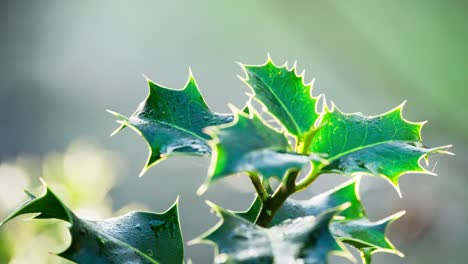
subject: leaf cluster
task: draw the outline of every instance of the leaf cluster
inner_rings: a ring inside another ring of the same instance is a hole
[[[361,254],[363,263],[370,263],[372,254],[380,251],[402,255],[387,238],[386,232],[391,223],[405,213],[401,212],[377,221],[369,220],[359,197],[359,183],[362,175],[381,177],[393,185],[400,195],[398,180],[405,173],[433,173],[420,163],[434,153],[448,153],[448,146],[429,148],[422,143],[421,132],[424,122],[418,123],[407,121],[402,114],[403,104],[381,115],[367,116],[360,113],[344,113],[333,104],[329,104],[323,95],[314,96],[312,85],[304,83],[304,74],[297,74],[297,67],[278,66],[269,58],[264,65],[241,65],[246,77],[240,78],[251,90],[247,103],[241,110],[231,105],[232,113],[217,113],[211,110],[203,98],[192,73],[183,89],[172,89],[148,80],[149,94],[130,117],[111,111],[121,125],[113,134],[127,127],[138,133],[148,143],[149,155],[142,174],[152,166],[169,157],[180,154],[201,156],[210,155],[211,161],[207,178],[198,191],[201,196],[215,182],[232,175],[243,174],[250,178],[257,197],[246,212],[234,212],[209,202],[209,206],[220,216],[220,222],[208,232],[193,240],[190,244],[209,243],[216,247],[215,263],[327,263],[329,254],[336,254],[353,259],[343,243],[355,247]],[[4,220],[1,225],[21,214],[36,213],[35,218],[54,218],[68,222],[72,241],[68,248],[58,255],[78,263],[183,263],[183,242],[178,219],[177,203],[164,213],[132,212],[123,216],[98,222],[81,219],[65,206],[44,183],[46,192],[37,198],[28,192],[29,200]],[[290,196],[309,187],[318,177],[330,173],[348,175],[351,180],[327,192],[303,201],[293,200]],[[272,189],[271,179],[280,183]]]

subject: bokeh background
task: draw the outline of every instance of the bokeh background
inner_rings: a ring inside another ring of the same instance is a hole
[[[468,5],[466,1],[397,0],[392,1],[127,1],[23,1],[3,0],[0,7],[0,218],[23,199],[22,188],[38,189],[40,177],[44,177],[59,195],[82,216],[97,219],[111,216],[137,207],[162,212],[180,195],[180,212],[185,241],[190,240],[218,222],[203,202],[208,199],[231,209],[245,209],[254,193],[245,177],[235,177],[218,183],[200,198],[194,192],[205,179],[209,158],[174,157],[154,167],[141,178],[137,176],[146,159],[147,149],[143,140],[129,129],[110,139],[109,134],[115,127],[114,118],[104,111],[110,109],[129,115],[146,96],[147,88],[142,73],[163,85],[180,89],[185,84],[190,66],[209,105],[216,111],[228,112],[227,102],[243,106],[248,88],[235,76],[242,72],[235,61],[253,64],[264,63],[268,51],[277,64],[297,60],[299,69],[306,69],[306,79],[316,78],[314,94],[324,93],[346,112],[382,113],[408,100],[405,117],[413,121],[431,120],[422,131],[425,143],[430,146],[452,144],[456,156],[433,158],[439,178],[426,175],[407,175],[401,178],[402,200],[386,181],[365,177],[360,192],[371,217],[376,220],[400,210],[409,211],[391,230],[391,239],[406,254],[406,258],[383,254],[376,255],[374,263],[462,263],[467,260],[468,222],[467,132],[468,126],[466,106],[468,74]],[[61,251],[69,239],[63,225],[43,221],[29,222],[15,221],[0,230],[0,263],[62,263],[60,259],[46,253]],[[306,198],[346,180],[343,176],[326,175],[299,197]],[[186,247],[186,255],[196,263],[212,263],[212,248],[202,245]],[[332,263],[349,263],[334,257]]]

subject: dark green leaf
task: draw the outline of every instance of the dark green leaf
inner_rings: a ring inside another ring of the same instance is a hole
[[[376,249],[372,247],[367,247],[369,248],[363,248],[359,250],[363,264],[371,264],[372,260],[372,254],[376,252]]]
[[[210,148],[207,143],[209,136],[202,131],[205,127],[222,124],[232,121],[232,115],[215,113],[209,109],[200,92],[191,73],[189,79],[184,89],[180,90],[176,90],[162,86],[148,80],[149,89],[149,93],[147,97],[140,105],[134,114],[129,119],[115,112],[110,112],[118,117],[122,126],[117,129],[115,133],[126,127],[130,127],[143,137],[149,146],[150,152],[147,162],[142,172],[142,174],[157,162],[171,155],[179,153],[197,155],[203,155],[211,152]]]
[[[304,261],[300,263],[317,264],[326,263],[328,255],[332,253],[348,256],[348,252],[336,241],[330,232],[329,228],[329,224],[332,218],[340,211],[344,209],[346,205],[326,211],[317,217],[306,217],[284,222],[271,228],[263,228],[248,221],[234,214],[215,205],[211,205],[222,218],[218,225],[193,243],[198,243],[203,242],[212,244],[217,248],[215,260],[216,263],[296,263],[296,261]]]
[[[257,194],[256,197],[249,207],[246,211],[230,211],[234,214],[240,217],[245,219],[250,222],[255,223],[257,217],[262,207],[262,202],[258,196]]]
[[[308,200],[301,200],[287,199],[286,201],[278,211],[275,216],[272,222],[273,225],[280,223],[288,219],[293,219],[305,216],[317,216],[322,212],[338,206],[349,201],[350,205],[346,210],[342,211],[339,215],[348,219],[358,219],[366,216],[365,210],[361,203],[358,195],[359,177],[357,177],[333,189],[316,196],[315,196]]]
[[[387,252],[403,256],[392,244],[386,236],[386,232],[391,223],[405,213],[401,212],[376,222],[373,222],[368,219],[364,208],[359,198],[358,192],[360,176],[355,178],[331,190],[314,197],[308,200],[296,200],[288,198],[276,214],[270,226],[277,225],[289,220],[299,219],[303,217],[312,216],[317,216],[324,212],[349,201],[350,206],[337,214],[338,217],[331,222],[330,228],[336,239],[356,247],[360,251],[365,248],[374,250],[369,252]],[[239,216],[249,221],[254,222],[260,210],[258,205],[259,199],[257,198],[246,212],[234,212]]]
[[[402,211],[379,221],[375,222],[370,221],[366,216],[358,219],[352,220],[334,221],[331,226],[332,233],[342,241],[355,247],[360,250],[372,248],[381,252],[387,252],[403,256],[393,245],[385,235],[390,225],[396,220],[406,213]]]
[[[264,65],[242,65],[244,70],[247,75],[245,81],[254,93],[254,98],[265,106],[272,115],[293,135],[302,140],[303,135],[312,130],[315,122],[319,116],[316,110],[317,98],[311,96],[311,85],[304,84],[303,75],[297,75],[295,67],[289,71],[286,66],[280,67],[276,66],[270,58]]]
[[[387,113],[372,117],[367,117],[359,113],[349,114],[343,113],[333,105],[332,110],[327,109],[322,121],[323,126],[316,134],[312,141],[311,152],[325,154],[329,164],[323,167],[321,172],[339,172],[348,174],[359,173],[364,173],[383,177],[392,183],[398,191],[398,180],[401,175],[410,172],[431,173],[420,165],[420,160],[432,153],[443,152],[446,147],[432,148],[427,148],[422,144],[420,132],[424,123],[415,123],[405,120],[402,115],[402,105]]]
[[[204,190],[208,184],[227,176],[242,172],[251,172],[260,173],[264,178],[277,177],[281,179],[286,172],[291,169],[296,168],[300,169],[311,160],[319,158],[315,156],[309,156],[290,153],[291,149],[287,137],[273,128],[264,123],[253,109],[247,107],[248,114],[244,112],[237,111],[233,122],[225,125],[210,127],[207,131],[214,139],[210,141],[213,151],[211,165],[208,178],[204,186],[199,190]]]
[[[69,223],[69,230],[72,240],[68,248],[57,255],[77,263],[154,263],[183,263],[183,242],[178,220],[177,202],[167,211],[161,214],[146,212],[131,212],[122,216],[101,221],[91,221],[79,218],[61,202],[55,194],[44,184],[46,192],[38,198],[28,195],[30,199],[0,223],[1,227],[7,222],[16,217],[23,214],[36,213],[35,219],[59,219]]]

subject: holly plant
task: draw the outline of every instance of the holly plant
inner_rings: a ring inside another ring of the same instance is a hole
[[[130,117],[109,111],[118,118],[119,127],[114,133],[128,127],[138,133],[148,143],[149,155],[141,174],[159,162],[176,155],[212,156],[206,180],[197,191],[199,195],[223,178],[239,174],[249,177],[257,195],[247,211],[239,212],[228,210],[210,202],[208,204],[220,217],[219,223],[200,237],[193,240],[188,244],[209,243],[215,247],[215,263],[327,263],[329,254],[336,254],[354,260],[344,244],[354,247],[360,252],[363,263],[370,263],[375,252],[385,252],[403,256],[387,238],[386,231],[404,212],[399,212],[380,220],[369,219],[359,197],[359,183],[363,175],[386,179],[400,194],[398,182],[401,176],[407,173],[431,173],[422,162],[435,153],[449,154],[447,146],[431,148],[422,144],[421,131],[424,124],[406,120],[402,114],[403,104],[381,115],[367,116],[360,113],[345,113],[333,104],[328,104],[323,96],[312,96],[312,84],[305,84],[303,74],[297,74],[296,67],[276,66],[270,58],[263,65],[241,65],[246,77],[241,79],[251,90],[246,105],[239,108],[231,106],[232,113],[217,113],[211,110],[203,98],[192,73],[183,89],[172,89],[148,80],[149,94]],[[2,225],[19,215],[33,213],[35,219],[58,219],[67,222],[72,242],[59,256],[78,263],[184,263],[184,248],[178,216],[178,202],[164,213],[132,212],[122,216],[101,221],[91,221],[77,217],[44,183],[44,193],[38,197],[26,191],[28,200],[3,221]],[[350,180],[331,190],[306,200],[294,200],[289,196],[306,189],[320,176],[324,177],[331,173],[349,176]]]

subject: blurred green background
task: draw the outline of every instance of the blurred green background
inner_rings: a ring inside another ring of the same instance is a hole
[[[407,99],[406,118],[413,121],[429,120],[423,131],[424,142],[430,146],[452,144],[456,157],[435,157],[432,162],[440,176],[408,175],[401,178],[402,200],[386,181],[365,177],[360,192],[371,217],[378,219],[403,209],[409,212],[392,228],[390,236],[407,258],[383,254],[376,255],[375,263],[461,263],[467,260],[468,212],[467,142],[468,122],[466,107],[468,74],[468,1],[402,1],[140,1],[21,1],[5,0],[0,3],[0,112],[0,217],[4,217],[12,207],[22,200],[21,189],[28,187],[36,190],[42,175],[63,199],[81,215],[93,218],[107,217],[130,208],[144,208],[163,212],[180,195],[181,219],[185,240],[190,240],[218,222],[203,202],[208,199],[232,209],[244,209],[252,198],[253,191],[245,177],[234,177],[216,184],[202,197],[197,197],[195,191],[205,178],[209,158],[176,157],[153,167],[142,179],[137,176],[146,159],[147,149],[143,140],[129,130],[110,139],[109,134],[115,127],[114,118],[103,110],[107,108],[130,115],[148,91],[142,73],[163,85],[180,89],[185,84],[190,66],[209,105],[216,111],[228,112],[227,102],[243,106],[248,88],[235,76],[242,72],[235,61],[253,64],[264,63],[268,51],[277,64],[297,60],[299,69],[305,69],[308,81],[315,77],[315,94],[324,93],[344,111],[374,114],[385,112]],[[0,231],[0,263],[61,263],[60,259],[46,253],[61,251],[68,240],[64,227],[45,223],[14,221]],[[305,198],[331,187],[346,179],[335,175],[325,175],[309,190],[297,196]],[[208,246],[186,247],[186,254],[196,263],[212,263],[212,249]],[[334,257],[332,263],[348,263]]]

